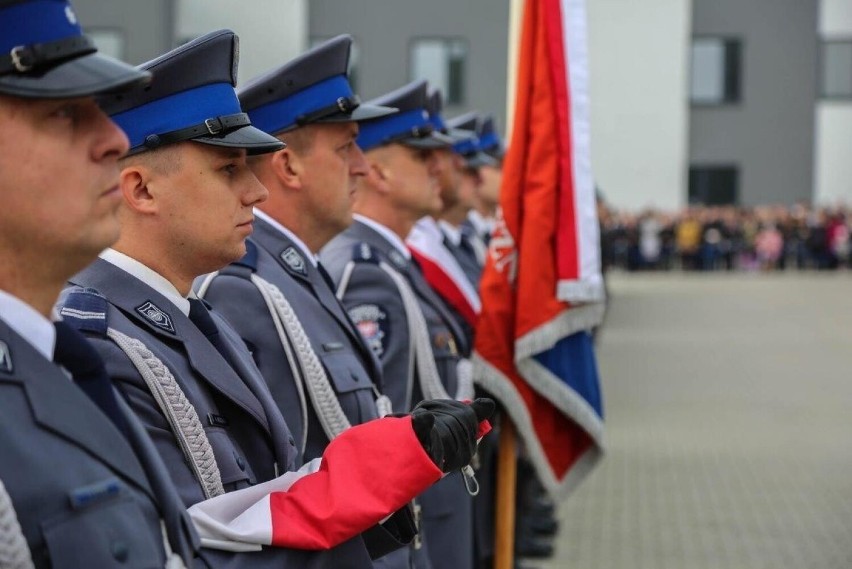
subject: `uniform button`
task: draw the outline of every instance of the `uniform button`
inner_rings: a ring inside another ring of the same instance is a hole
[[[351,374],[352,379],[356,382],[359,382],[360,380],[360,378],[355,374]]]
[[[288,437],[288,441],[291,446],[295,446],[295,441],[292,435]]]
[[[240,470],[244,471],[246,466],[245,461],[243,457],[238,456],[237,459],[237,465],[240,469]]]
[[[124,562],[128,559],[129,555],[129,548],[126,542],[121,541],[117,541],[112,544],[111,548],[111,552],[113,556],[116,560],[120,562]]]

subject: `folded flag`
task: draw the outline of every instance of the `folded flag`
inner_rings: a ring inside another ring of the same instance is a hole
[[[259,550],[263,545],[310,550],[329,549],[368,529],[404,506],[412,499],[441,478],[442,474],[423,449],[412,428],[410,415],[402,418],[388,417],[351,427],[332,440],[320,459],[316,459],[295,472],[290,472],[257,486],[227,493],[193,505],[188,510],[201,538],[203,546],[234,551]]]

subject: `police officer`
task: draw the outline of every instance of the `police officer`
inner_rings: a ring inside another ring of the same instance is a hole
[[[118,237],[117,160],[128,148],[127,138],[100,109],[93,96],[147,82],[150,74],[99,54],[91,40],[83,35],[72,6],[64,0],[1,0],[0,7],[0,120],[3,126],[0,149],[0,307],[0,565],[6,567],[190,567],[197,541],[166,471],[143,429],[114,394],[101,362],[82,337],[64,323],[52,324],[52,307],[66,279],[81,268]]]
[[[257,127],[287,143],[286,148],[251,159],[250,168],[269,191],[269,198],[255,209],[254,233],[247,243],[248,256],[205,279],[198,292],[228,319],[251,349],[254,358],[291,429],[305,461],[317,457],[341,429],[377,418],[376,398],[381,384],[381,368],[337,299],[316,256],[321,247],[351,223],[351,208],[355,179],[366,174],[366,161],[355,142],[359,121],[396,112],[393,108],[360,105],[346,77],[352,39],[341,35],[318,46],[294,60],[248,83],[238,92],[242,107]],[[306,354],[292,349],[302,337],[309,342],[301,352],[310,350],[320,366],[310,367]],[[333,393],[338,404],[321,400],[320,393]],[[271,295],[284,297],[279,302],[267,302]]]
[[[460,360],[469,350],[462,330],[443,302],[431,289],[413,262],[403,240],[422,216],[438,214],[441,206],[434,149],[449,146],[453,140],[433,129],[427,110],[427,84],[418,80],[371,102],[398,108],[398,114],[363,122],[357,143],[367,153],[368,173],[359,180],[354,205],[355,223],[325,246],[320,256],[337,285],[337,293],[342,299],[350,315],[382,362],[385,381],[384,386],[396,409],[406,411],[422,399],[451,396],[463,399],[472,397],[470,378],[458,373]],[[429,555],[434,567],[468,568],[472,566],[471,500],[467,496],[462,476],[455,472],[422,496],[423,522]]]
[[[502,162],[505,155],[505,145],[496,130],[493,116],[485,115],[479,124],[478,136],[480,149],[495,160],[493,165],[485,164],[478,170],[482,181],[477,187],[473,209],[469,212],[467,225],[472,231],[472,242],[477,250],[484,253],[493,230],[494,220],[499,202],[500,187],[502,180]]]
[[[490,156],[482,151],[477,133],[480,127],[481,121],[479,113],[474,111],[449,120],[448,124],[453,128],[471,133],[471,138],[454,145],[453,149],[461,159],[458,187],[455,200],[445,202],[440,218],[440,225],[445,237],[445,244],[463,269],[469,280],[478,290],[485,259],[485,250],[472,228],[467,223],[469,213],[473,211],[479,190],[483,183],[481,169],[496,165],[496,161]]]
[[[282,149],[283,142],[251,126],[248,116],[241,112],[234,88],[237,64],[237,38],[231,31],[219,31],[203,36],[142,66],[156,77],[150,88],[106,100],[105,107],[130,136],[130,157],[123,159],[120,177],[122,234],[114,248],[106,250],[94,264],[73,277],[62,304],[62,313],[75,317],[106,361],[108,370],[155,441],[187,506],[272,479],[300,464],[295,442],[266,385],[237,333],[201,300],[191,295],[191,283],[200,275],[222,267],[246,254],[244,242],[252,229],[252,207],[265,199],[267,193],[247,165],[248,156]],[[408,442],[390,454],[380,453],[382,442],[366,437],[355,465],[348,454],[327,460],[327,469],[370,471],[374,482],[403,489],[406,500],[382,507],[386,498],[364,488],[321,487],[333,495],[318,497],[323,504],[347,503],[347,507],[317,512],[308,507],[294,509],[294,517],[275,534],[277,548],[266,548],[238,560],[253,567],[371,567],[370,554],[360,534],[365,519],[378,523],[430,483],[424,473],[436,465],[449,468],[465,457],[473,433],[443,431],[450,416],[471,424],[473,408],[426,409],[427,418],[384,425],[408,431]],[[336,531],[323,544],[329,551],[315,552],[282,548],[303,546],[301,527],[322,533],[324,524]],[[411,529],[406,511],[400,511],[378,530],[389,536],[374,542],[383,547]],[[317,503],[314,483],[292,487],[280,500],[302,504]],[[392,462],[403,456],[419,465],[410,471]],[[345,499],[347,492],[370,495],[364,504]],[[455,448],[442,444],[451,434],[467,441]],[[329,474],[317,472],[313,480],[325,481]],[[434,464],[423,461],[423,449]]]
[[[381,366],[335,295],[329,278],[316,255],[331,238],[352,223],[351,209],[355,180],[366,174],[366,161],[356,142],[359,121],[396,113],[396,109],[361,104],[348,82],[347,74],[352,38],[344,35],[327,41],[290,62],[248,83],[238,91],[242,107],[257,127],[287,143],[287,148],[251,159],[250,168],[269,191],[269,198],[255,209],[255,231],[247,243],[248,254],[238,262],[203,279],[197,291],[230,321],[246,342],[296,440],[305,461],[321,455],[331,439],[351,424],[359,424],[391,412],[389,398],[380,394],[382,382]],[[392,552],[375,563],[377,567],[411,568],[411,554],[416,556],[418,567],[428,567],[428,558],[413,547]]]

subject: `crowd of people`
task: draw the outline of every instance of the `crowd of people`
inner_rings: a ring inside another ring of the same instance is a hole
[[[635,271],[659,270],[722,271],[838,270],[850,265],[850,212],[844,207],[814,207],[800,203],[792,206],[772,205],[749,207],[725,206],[691,206],[675,212],[648,209],[639,213],[621,211],[603,204],[599,205],[603,267]]]

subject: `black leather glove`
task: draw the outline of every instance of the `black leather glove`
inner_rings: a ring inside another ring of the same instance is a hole
[[[492,399],[480,398],[470,404],[449,400],[430,400],[419,403],[412,411],[412,425],[418,439],[434,463],[445,473],[460,469],[470,463],[476,450],[478,426],[481,421],[489,418],[494,412],[495,404]]]

